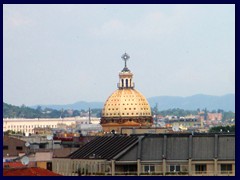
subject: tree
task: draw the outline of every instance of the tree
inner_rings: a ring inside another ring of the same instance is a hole
[[[224,110],[220,109],[218,109],[217,112],[220,113],[224,113]]]
[[[230,111],[228,112],[224,112],[223,115],[223,119],[221,120],[225,121],[233,119],[235,119],[235,113],[234,113]]]
[[[16,132],[11,130],[8,130],[4,132],[4,135],[16,134]]]
[[[42,112],[42,107],[41,106],[37,106],[36,110],[39,112]]]
[[[211,133],[235,133],[235,126],[217,126],[210,128],[209,131]]]
[[[80,116],[80,112],[78,110],[74,110],[73,113],[73,117],[78,116]]]

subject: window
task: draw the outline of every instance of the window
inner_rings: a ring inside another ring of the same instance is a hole
[[[3,146],[3,150],[8,150],[8,146],[4,145],[6,146]]]
[[[206,164],[196,164],[195,166],[195,170],[196,174],[201,174],[206,173],[207,167],[206,169]]]
[[[45,144],[39,144],[39,148],[42,149],[46,148]]]
[[[179,172],[180,170],[180,165],[170,165],[170,172]]]
[[[125,173],[130,172],[137,172],[137,166],[135,165],[125,165],[124,164],[123,169]]]
[[[16,150],[22,150],[24,148],[21,146],[16,146]]]
[[[231,174],[232,172],[232,164],[221,164],[221,174]]]
[[[150,173],[155,171],[155,166],[153,165],[145,165],[144,167],[144,171]]]

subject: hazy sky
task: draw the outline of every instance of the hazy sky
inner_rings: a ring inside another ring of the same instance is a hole
[[[88,101],[105,101],[112,92],[117,89],[118,73],[123,69],[124,63],[120,56],[126,51],[131,57],[128,63],[128,67],[134,74],[135,88],[147,97],[164,95],[177,96],[190,96],[195,94],[222,95],[229,93],[235,93],[235,5],[219,5],[96,5],[18,5],[4,4],[3,9],[3,97],[4,102],[16,105],[57,104],[73,103],[81,100]]]

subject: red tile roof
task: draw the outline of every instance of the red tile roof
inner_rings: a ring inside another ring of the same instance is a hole
[[[24,167],[26,166],[24,165],[20,162],[4,162],[3,167],[5,167],[9,168],[7,167],[11,168]]]
[[[23,168],[14,168],[4,169],[3,172],[3,176],[61,176],[61,175],[48,170],[36,167],[33,167],[29,168],[25,167]]]

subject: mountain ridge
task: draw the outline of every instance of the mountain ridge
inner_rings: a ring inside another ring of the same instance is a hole
[[[235,94],[226,94],[222,96],[218,96],[201,94],[195,94],[195,95],[183,97],[181,96],[155,96],[148,98],[147,99],[149,103],[152,108],[158,104],[158,108],[159,110],[163,110],[177,108],[189,110],[203,109],[206,108],[210,110],[222,109],[226,111],[231,111],[235,112]],[[54,104],[50,105],[39,105],[31,106],[29,107],[36,108],[37,106],[41,106],[43,108],[50,108],[58,110],[63,109],[72,109],[79,110],[83,109],[86,110],[89,108],[94,109],[98,109],[103,107],[104,106],[104,102],[96,102],[78,101],[76,102],[71,104],[55,105]]]

